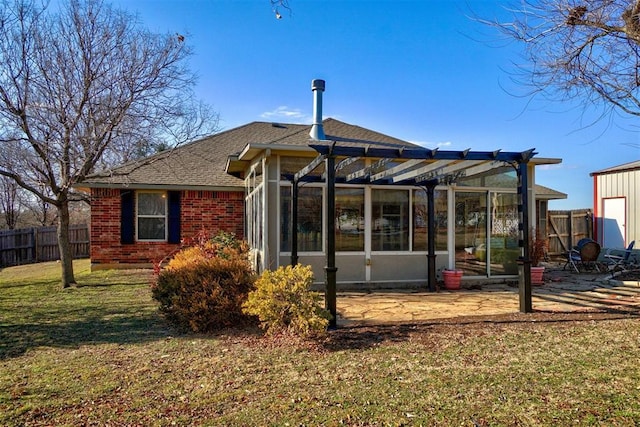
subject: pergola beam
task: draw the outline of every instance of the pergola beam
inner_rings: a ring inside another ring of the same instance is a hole
[[[510,167],[511,164],[501,161],[493,161],[485,163],[479,165],[470,167],[464,170],[465,177],[470,177],[476,175],[482,174],[493,170],[505,167]]]
[[[421,164],[423,160],[415,159],[411,159],[407,161],[386,170],[376,174],[369,177],[371,182],[379,181],[394,175],[410,168],[415,167]]]
[[[337,172],[360,160],[360,158],[358,157],[349,157],[340,161],[336,166],[336,172]]]
[[[497,160],[509,162],[525,162],[531,159],[535,154],[534,148],[523,152],[503,152],[499,150],[493,151],[472,151],[468,150],[458,151],[446,151],[434,150],[423,148],[405,148],[401,151],[397,148],[380,148],[369,146],[343,146],[320,144],[312,144],[309,146],[322,155],[331,153],[337,157],[371,157],[395,159],[449,160]]]
[[[450,163],[446,160],[439,160],[428,164],[418,169],[399,175],[393,177],[392,182],[396,183],[409,180],[416,177],[416,176],[425,174],[436,170],[444,167]]]
[[[448,162],[449,164],[441,168],[421,173],[413,173],[413,177],[410,172],[408,179],[413,179],[417,182],[421,182],[433,180],[435,179],[441,181],[454,182],[459,178],[464,176],[464,169],[482,162],[478,160],[466,160],[455,163]],[[395,178],[393,182],[397,182]]]
[[[378,169],[384,166],[392,160],[392,158],[382,158],[374,163],[359,170],[347,175],[346,182],[355,180],[359,178],[369,177],[373,171]]]
[[[294,175],[294,181],[297,182],[317,168],[321,164],[322,164],[327,157],[327,154],[320,154],[315,158],[306,166]]]

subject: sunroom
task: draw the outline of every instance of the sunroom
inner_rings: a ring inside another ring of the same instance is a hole
[[[253,249],[255,267],[259,271],[297,262],[312,266],[318,282],[322,282],[326,265],[328,232],[335,236],[335,251],[338,285],[353,287],[422,285],[427,283],[429,275],[429,190],[433,189],[433,239],[436,275],[443,269],[462,269],[467,279],[510,278],[518,275],[517,259],[521,256],[519,223],[518,161],[501,160],[524,156],[527,182],[534,183],[535,165],[557,163],[559,159],[536,159],[532,151],[523,153],[485,153],[487,160],[385,158],[343,155],[335,157],[334,221],[327,223],[327,207],[329,200],[325,158],[318,162],[317,152],[311,144],[305,148],[252,144],[228,163],[228,171],[248,166],[245,173],[246,203],[246,237]],[[529,227],[536,227],[536,211],[546,211],[546,201],[536,201],[535,185],[528,184],[527,222]],[[462,156],[465,152],[434,152],[434,156]],[[342,141],[334,145],[351,147],[355,144]],[[363,150],[376,142],[360,144]],[[466,152],[468,156],[478,153]]]

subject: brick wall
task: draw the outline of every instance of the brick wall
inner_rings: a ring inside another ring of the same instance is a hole
[[[155,261],[160,260],[176,249],[179,245],[162,242],[139,242],[124,245],[120,243],[121,213],[120,189],[91,189],[91,228],[90,232],[91,246],[90,252],[92,268],[136,267],[149,266]],[[244,238],[244,192],[195,191],[181,191],[180,203],[181,223],[181,238],[190,238],[203,229],[212,234],[222,230],[235,233],[239,238]]]

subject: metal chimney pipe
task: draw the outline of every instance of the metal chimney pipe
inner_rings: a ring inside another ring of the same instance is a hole
[[[313,140],[325,140],[326,138],[324,132],[322,120],[322,94],[325,89],[325,81],[320,79],[314,79],[312,82],[311,88],[314,95],[313,102],[313,123],[309,134]]]

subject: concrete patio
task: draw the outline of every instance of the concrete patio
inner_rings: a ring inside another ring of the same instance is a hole
[[[435,293],[413,289],[409,290],[383,289],[366,292],[339,292],[337,296],[338,325],[395,323],[402,322],[418,322],[427,320],[465,316],[506,314],[519,312],[518,283],[501,283],[470,286],[463,282],[462,289],[458,291],[441,290]],[[612,278],[610,273],[577,273],[562,269],[563,264],[549,263],[545,272],[545,285],[533,286],[533,311],[538,312],[578,312],[622,310],[627,311],[640,310],[640,281],[620,281]]]

